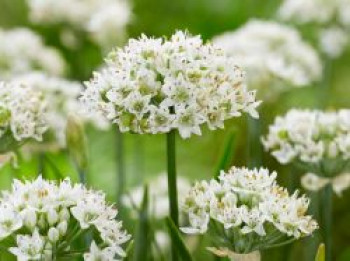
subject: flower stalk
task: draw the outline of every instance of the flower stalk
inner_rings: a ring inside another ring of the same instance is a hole
[[[172,220],[177,227],[179,226],[178,215],[178,204],[177,191],[176,168],[176,147],[175,130],[171,130],[170,132],[166,134],[167,144],[167,160],[168,182],[169,203],[170,209],[170,216]],[[172,250],[172,261],[178,260],[178,256],[175,245],[173,243]]]
[[[119,206],[122,206],[121,201],[123,193],[124,195],[124,190],[126,182],[125,172],[125,168],[124,147],[124,135],[118,130],[117,129],[116,136],[116,147],[117,167],[116,175],[117,183],[117,201]]]
[[[324,232],[324,238],[326,249],[326,257],[325,261],[331,261],[332,259],[332,213],[333,209],[332,204],[333,189],[331,184],[328,184],[323,190],[322,198],[323,204],[323,209],[322,213]]]

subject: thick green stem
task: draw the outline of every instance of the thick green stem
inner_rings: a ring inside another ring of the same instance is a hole
[[[170,216],[172,220],[177,227],[179,226],[178,217],[178,205],[177,190],[176,167],[176,157],[175,130],[171,130],[167,135],[167,159],[168,181],[168,188],[169,200],[170,212]],[[173,241],[172,248],[172,261],[178,260],[178,255],[175,245]]]
[[[125,170],[124,149],[124,138],[122,133],[118,130],[117,129],[116,136],[116,147],[117,167],[116,175],[117,179],[117,202],[119,207],[121,207],[121,200],[123,193],[124,195],[124,190],[126,181],[125,174]]]
[[[323,220],[324,234],[324,238],[326,250],[326,261],[332,261],[332,215],[333,211],[332,206],[332,199],[333,193],[332,186],[333,185],[329,184],[324,188],[323,193],[323,207],[322,212]]]

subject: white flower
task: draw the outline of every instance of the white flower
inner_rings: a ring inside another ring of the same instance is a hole
[[[0,29],[0,79],[4,80],[19,74],[37,70],[43,71],[51,75],[59,75],[63,74],[65,67],[64,61],[56,50],[45,46],[40,36],[26,28],[19,28],[7,31]]]
[[[59,258],[56,252],[52,250],[53,245],[64,247],[62,251],[68,255],[70,251],[74,251],[74,239],[81,239],[84,231],[87,230],[93,235],[93,239],[100,243],[104,246],[99,248],[103,256],[108,253],[113,253],[112,258],[117,258],[124,257],[126,254],[122,247],[131,237],[123,230],[122,223],[116,219],[117,211],[111,206],[106,203],[104,193],[90,190],[79,184],[73,186],[67,178],[59,184],[39,178],[32,182],[27,181],[23,182],[15,180],[12,187],[12,191],[5,191],[0,199],[0,240],[9,236],[15,237],[17,240],[16,244],[10,245],[8,250],[13,254],[17,256],[18,260],[43,260],[47,261]],[[91,246],[92,253],[84,255],[86,259],[88,257],[92,258],[96,256],[97,246]],[[118,259],[105,259],[108,260],[120,260]],[[23,225],[27,229],[21,229]],[[97,229],[93,230],[92,226]]]
[[[314,30],[308,30],[308,32],[314,31],[318,34],[319,47],[325,54],[331,58],[336,58],[340,56],[349,42],[350,14],[350,1],[348,0],[284,0],[278,12],[278,16],[284,21],[291,22],[300,26],[304,25],[313,26]]]
[[[66,24],[78,30],[84,31],[90,33],[93,39],[99,44],[107,48],[112,44],[122,41],[126,35],[126,27],[131,17],[131,9],[127,1],[121,0],[91,0],[87,1],[73,0],[62,0],[58,1],[52,0],[27,0],[29,11],[30,20],[34,23],[41,24]]]
[[[305,215],[310,201],[303,196],[298,198],[298,192],[291,195],[284,189],[276,184],[276,173],[262,168],[251,170],[244,168],[237,168],[233,167],[226,174],[223,170],[217,180],[197,182],[190,190],[182,204],[182,208],[188,217],[189,226],[181,228],[184,233],[191,234],[200,234],[209,233],[213,238],[220,248],[228,248],[232,251],[239,253],[255,250],[261,250],[270,246],[271,240],[275,243],[285,239],[298,238],[312,234],[317,227],[317,223],[309,216]]]
[[[17,213],[12,209],[10,205],[5,205],[7,204],[0,203],[0,214],[1,212],[0,221],[0,240],[1,240],[12,234],[14,232],[22,227],[23,223],[18,213]]]
[[[91,244],[90,248],[90,252],[84,254],[84,260],[87,261],[111,261],[118,260],[120,259],[115,259],[116,252],[112,249],[114,248],[109,247],[102,249],[100,249],[96,244],[94,240]]]
[[[335,112],[325,112],[314,110],[302,110],[292,109],[283,117],[277,117],[274,123],[269,128],[269,133],[262,140],[265,149],[271,153],[280,163],[285,164],[293,162],[300,162],[307,164],[319,165],[325,161],[334,161],[334,167],[343,165],[350,161],[350,111],[346,109]],[[328,173],[317,173],[323,175]],[[333,175],[338,173],[330,173]]]
[[[259,91],[267,93],[272,93],[274,88],[280,91],[287,88],[305,86],[320,79],[322,70],[321,62],[315,50],[304,41],[296,30],[291,27],[274,22],[259,20],[252,20],[235,31],[225,33],[214,38],[213,43],[219,47],[223,48],[229,55],[238,60],[243,67],[247,72],[247,77],[250,87],[259,89]]]
[[[201,135],[201,124],[207,123],[210,129],[222,128],[224,120],[240,116],[242,112],[247,112],[254,117],[258,117],[256,109],[261,102],[255,101],[255,91],[248,91],[244,83],[243,73],[232,58],[227,58],[221,50],[209,44],[204,44],[199,36],[193,37],[181,32],[176,32],[169,40],[148,38],[144,36],[137,40],[131,39],[126,47],[111,52],[107,60],[107,66],[101,72],[95,73],[93,79],[86,84],[87,89],[83,92],[81,100],[90,111],[99,111],[111,121],[116,123],[122,132],[129,131],[139,133],[165,133],[172,129],[178,129],[182,138],[187,138],[194,134]]]
[[[345,31],[341,28],[337,27],[332,27],[320,31],[320,48],[329,56],[333,58],[336,58],[340,56],[343,52],[349,42],[348,33],[350,33]]]
[[[108,122],[103,117],[103,116],[97,113],[90,113],[88,114],[79,101],[78,98],[83,87],[80,83],[73,81],[69,81],[65,79],[57,77],[49,76],[47,74],[38,72],[23,74],[10,80],[15,84],[25,84],[36,91],[40,91],[43,95],[43,99],[47,106],[47,112],[46,117],[50,130],[53,131],[56,140],[60,147],[65,147],[66,139],[65,135],[68,115],[73,113],[85,122],[92,122],[98,129],[106,129],[108,126]]]
[[[33,90],[25,84],[5,83],[0,81],[0,138],[11,138],[18,142],[32,138],[40,141],[44,132],[47,130],[46,111],[47,105],[43,100],[41,92]],[[11,149],[3,147],[2,150]]]
[[[38,232],[38,230],[35,230],[32,235],[18,235],[16,239],[17,243],[17,247],[13,247],[9,248],[10,252],[17,257],[17,260],[21,261],[38,260],[42,260],[42,253],[44,249],[45,243],[45,242]]]

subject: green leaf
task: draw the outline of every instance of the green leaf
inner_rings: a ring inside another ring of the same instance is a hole
[[[218,164],[215,170],[215,177],[219,176],[221,170],[225,170],[230,167],[231,162],[234,156],[234,155],[236,144],[237,131],[235,129],[231,129],[227,134],[225,139],[224,148]]]
[[[325,261],[325,244],[321,243],[323,244],[320,244],[316,255],[315,261]]]
[[[171,219],[168,217],[166,220],[166,221],[172,240],[176,246],[179,253],[183,261],[192,261],[193,259],[189,251],[186,247],[184,241],[183,241],[178,229],[177,228]]]
[[[144,191],[142,204],[140,213],[139,214],[139,221],[136,233],[135,240],[135,246],[133,260],[136,261],[146,261],[149,255],[149,250],[151,249],[150,245],[149,234],[149,224],[148,205],[149,203],[148,188],[149,187],[145,186]]]

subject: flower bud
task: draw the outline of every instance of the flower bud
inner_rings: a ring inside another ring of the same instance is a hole
[[[48,234],[48,239],[52,242],[54,243],[58,241],[59,240],[60,234],[57,228],[52,227],[52,228],[49,229]]]
[[[23,221],[25,225],[26,226],[30,229],[34,229],[35,225],[36,227],[37,219],[37,215],[35,210],[33,209],[28,209],[24,212],[23,217]]]
[[[67,231],[68,225],[67,221],[63,221],[59,223],[57,227],[57,228],[59,232],[60,236],[64,236],[65,235]]]
[[[70,215],[69,211],[65,208],[63,208],[59,213],[59,220],[62,221],[68,221],[70,217]]]
[[[53,209],[49,209],[47,213],[47,220],[49,224],[49,225],[53,225],[58,222],[59,218],[59,217],[56,210],[52,208]]]

